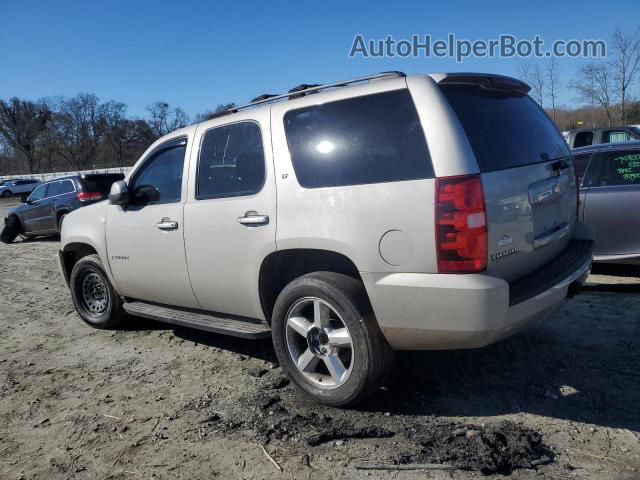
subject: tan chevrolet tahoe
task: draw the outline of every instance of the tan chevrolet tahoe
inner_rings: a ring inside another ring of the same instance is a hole
[[[408,76],[396,71],[336,83],[297,87],[280,96],[265,95],[207,121],[174,132],[156,141],[134,166],[126,179],[113,185],[109,200],[75,211],[63,221],[59,262],[80,318],[95,328],[116,328],[131,315],[251,339],[271,336],[280,364],[295,385],[319,402],[341,407],[361,400],[379,387],[391,367],[394,349],[470,349],[493,343],[547,317],[578,289],[590,270],[593,246],[591,231],[577,219],[576,179],[568,147],[552,122],[527,94],[529,87],[516,79],[488,74],[439,74]]]

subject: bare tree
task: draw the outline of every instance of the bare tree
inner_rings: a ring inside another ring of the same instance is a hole
[[[47,123],[50,117],[50,112],[44,103],[36,103],[26,100],[21,100],[14,97],[7,101],[0,100],[0,134],[12,148],[24,155],[30,173],[35,173],[38,167],[37,141],[47,127]]]
[[[531,87],[530,95],[538,102],[541,107],[543,107],[543,103],[546,92],[546,78],[544,72],[537,63],[532,64],[523,60],[518,67],[518,76]]]
[[[131,119],[126,116],[127,106],[123,103],[112,100],[102,106],[104,122],[104,138],[109,148],[109,151],[119,167],[125,166],[129,151],[135,146],[150,136],[148,124],[144,120]]]
[[[615,56],[612,61],[614,89],[620,101],[620,111],[621,123],[625,124],[627,120],[627,113],[626,109],[627,105],[628,89],[633,83],[640,69],[640,29],[631,34],[626,34],[618,27],[616,27],[613,36],[613,51]]]
[[[104,119],[103,110],[96,95],[92,94],[80,94],[72,98],[59,101],[56,112],[52,119],[52,123],[55,134],[55,139],[57,146],[57,153],[65,159],[75,170],[82,170],[90,168],[95,165],[97,152],[104,133]]]
[[[197,114],[194,119],[194,123],[199,123],[204,121],[209,120],[219,113],[233,108],[237,105],[232,102],[227,104],[218,104],[214,111],[207,111],[203,113]]]
[[[159,101],[146,107],[150,117],[148,122],[156,138],[162,137],[172,131],[187,126],[189,121],[188,117],[184,111],[178,107],[176,108],[171,108],[169,104],[165,102]]]
[[[552,57],[549,65],[546,72],[546,80],[548,85],[548,89],[549,99],[551,100],[552,116],[555,123],[556,121],[557,101],[559,92],[561,88],[561,84],[558,73],[557,66],[555,59]]]
[[[571,87],[578,93],[581,100],[593,106],[597,104],[603,108],[606,114],[608,125],[612,126],[612,85],[611,72],[607,64],[598,64],[590,63],[580,68],[580,79],[572,83]]]

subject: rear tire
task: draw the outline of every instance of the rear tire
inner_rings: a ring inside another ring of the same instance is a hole
[[[110,329],[119,326],[126,320],[127,316],[123,308],[122,300],[113,288],[105,271],[98,255],[89,255],[81,258],[74,266],[70,276],[70,286],[72,298],[75,308],[81,319],[93,327],[101,329]]]
[[[277,298],[272,317],[273,342],[275,351],[283,370],[297,387],[320,403],[333,406],[348,406],[361,401],[378,389],[386,377],[393,362],[394,353],[381,332],[371,309],[364,287],[360,281],[348,276],[332,272],[315,272],[297,278],[287,285]]]
[[[0,241],[7,244],[12,243],[15,239],[22,231],[22,227],[19,220],[14,216],[9,217],[5,226],[0,234]]]

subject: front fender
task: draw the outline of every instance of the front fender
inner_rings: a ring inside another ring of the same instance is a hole
[[[106,242],[106,222],[108,202],[103,201],[74,211],[68,214],[63,221],[60,236],[60,250],[63,254],[77,249],[84,245],[91,247],[98,254],[109,279],[115,288],[116,283],[111,270],[107,253]]]

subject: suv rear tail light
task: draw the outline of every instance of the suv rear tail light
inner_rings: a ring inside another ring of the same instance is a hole
[[[77,199],[82,202],[90,201],[94,201],[101,200],[103,196],[102,193],[98,192],[81,192],[77,194]]]
[[[487,266],[488,241],[486,211],[480,175],[467,175],[463,176],[436,178],[436,244],[438,263],[438,272],[443,273],[469,273],[483,271]]]

